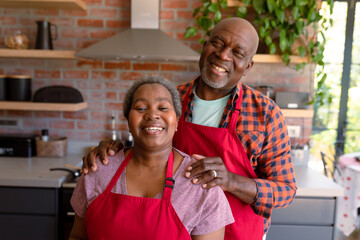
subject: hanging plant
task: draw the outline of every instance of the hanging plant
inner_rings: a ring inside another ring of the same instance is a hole
[[[258,31],[260,43],[266,45],[269,54],[279,54],[286,65],[291,63],[291,55],[298,55],[302,57],[307,57],[309,63],[314,63],[320,66],[320,70],[316,73],[317,87],[315,93],[317,100],[322,104],[327,96],[320,91],[327,76],[324,70],[324,47],[326,40],[324,33],[332,23],[331,15],[333,10],[333,0],[326,0],[330,7],[330,14],[326,15],[319,12],[319,0],[248,0],[240,1],[237,7],[229,14],[228,7],[228,2],[232,0],[201,0],[202,4],[194,10],[193,15],[196,21],[196,25],[188,27],[185,33],[185,39],[195,36],[200,32],[203,33],[199,43],[203,43],[206,36],[209,36],[216,23],[226,16],[237,16],[245,19],[250,11],[255,14],[253,22]],[[303,69],[307,63],[296,64],[296,70]],[[295,46],[298,41],[303,42],[299,46]]]

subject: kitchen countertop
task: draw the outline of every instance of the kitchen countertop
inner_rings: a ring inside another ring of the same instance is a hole
[[[6,157],[0,157],[0,186],[25,187],[48,187],[57,188],[61,187],[63,182],[71,175],[64,171],[49,171],[50,168],[62,167],[66,164],[81,166],[82,162],[82,155],[76,154],[74,155],[68,155],[63,158],[52,158],[38,157],[28,158]],[[343,196],[344,190],[340,186],[330,179],[308,167],[295,166],[296,179],[298,186],[297,197],[334,197]]]
[[[65,164],[80,166],[82,165],[82,155],[76,154],[74,155],[68,155],[62,158],[48,157],[34,157],[30,158],[16,157],[0,157],[0,186],[23,187],[28,187],[59,188],[62,184],[70,175],[70,173],[63,171],[50,171],[49,168],[63,168]]]

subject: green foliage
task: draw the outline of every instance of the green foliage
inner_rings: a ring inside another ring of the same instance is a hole
[[[319,78],[318,87],[315,92],[316,97],[320,102],[327,101],[321,91],[322,85],[326,78],[323,67],[324,47],[326,41],[323,31],[327,31],[328,25],[332,25],[332,20],[322,15],[317,8],[317,0],[238,0],[243,3],[234,12],[238,17],[245,18],[250,9],[254,10],[255,14],[254,24],[258,29],[259,37],[261,42],[265,43],[270,54],[279,54],[286,65],[290,64],[290,56],[294,54],[293,45],[296,40],[300,38],[305,39],[307,45],[296,47],[297,54],[303,57],[306,55],[310,62],[322,66],[322,69],[317,73]],[[198,33],[198,29],[205,33],[205,36],[209,36],[211,31],[217,22],[221,20],[224,10],[227,9],[227,0],[201,0],[203,4],[194,10],[193,16],[196,20],[197,25],[186,29],[185,38],[193,37]],[[334,0],[325,0],[330,6],[330,11],[332,14]],[[297,70],[304,69],[306,62],[295,65]],[[313,37],[308,34],[312,27],[314,31]],[[319,41],[318,36],[323,38]],[[203,37],[200,42],[204,41]]]

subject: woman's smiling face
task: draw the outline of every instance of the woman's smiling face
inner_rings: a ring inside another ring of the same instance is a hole
[[[144,84],[137,89],[134,94],[131,109],[129,113],[128,125],[134,139],[134,145],[147,149],[152,149],[150,150],[172,147],[172,139],[177,127],[178,118],[175,112],[171,94],[165,87],[159,84]]]

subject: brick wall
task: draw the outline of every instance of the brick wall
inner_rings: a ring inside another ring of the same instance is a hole
[[[192,80],[198,73],[198,64],[194,62],[150,62],[128,61],[90,61],[31,59],[0,58],[0,73],[9,75],[14,74],[25,74],[32,77],[32,93],[43,86],[58,85],[70,86],[79,89],[89,106],[87,110],[76,112],[10,111],[0,110],[0,118],[16,119],[19,123],[17,127],[0,127],[0,133],[32,133],[39,134],[41,128],[48,128],[52,136],[67,136],[70,140],[91,141],[97,141],[102,138],[110,136],[110,117],[112,112],[116,113],[117,129],[124,132],[128,129],[126,122],[122,116],[122,100],[127,89],[133,81],[147,74],[159,74],[173,81],[178,84],[183,82]],[[87,5],[87,11],[64,10],[58,9],[22,9],[0,8],[0,47],[4,48],[4,37],[15,30],[20,30],[28,36],[30,41],[30,47],[34,48],[37,28],[35,21],[45,19],[57,25],[58,31],[58,39],[53,42],[55,50],[64,49],[68,50],[84,48],[98,41],[109,37],[130,26],[130,0],[84,0]],[[275,90],[287,91],[311,91],[313,69],[309,67],[302,72],[297,72],[292,68],[287,67],[282,64],[271,64],[257,63],[243,81],[253,86],[266,84],[274,85]],[[200,4],[200,0],[160,0],[160,30],[198,51],[201,47],[196,38],[188,40],[183,40],[185,29],[194,22],[192,18],[192,10]],[[311,130],[311,122],[306,119],[305,128]],[[305,122],[298,119],[289,119],[290,122],[301,123]],[[307,130],[305,138],[312,132]]]

